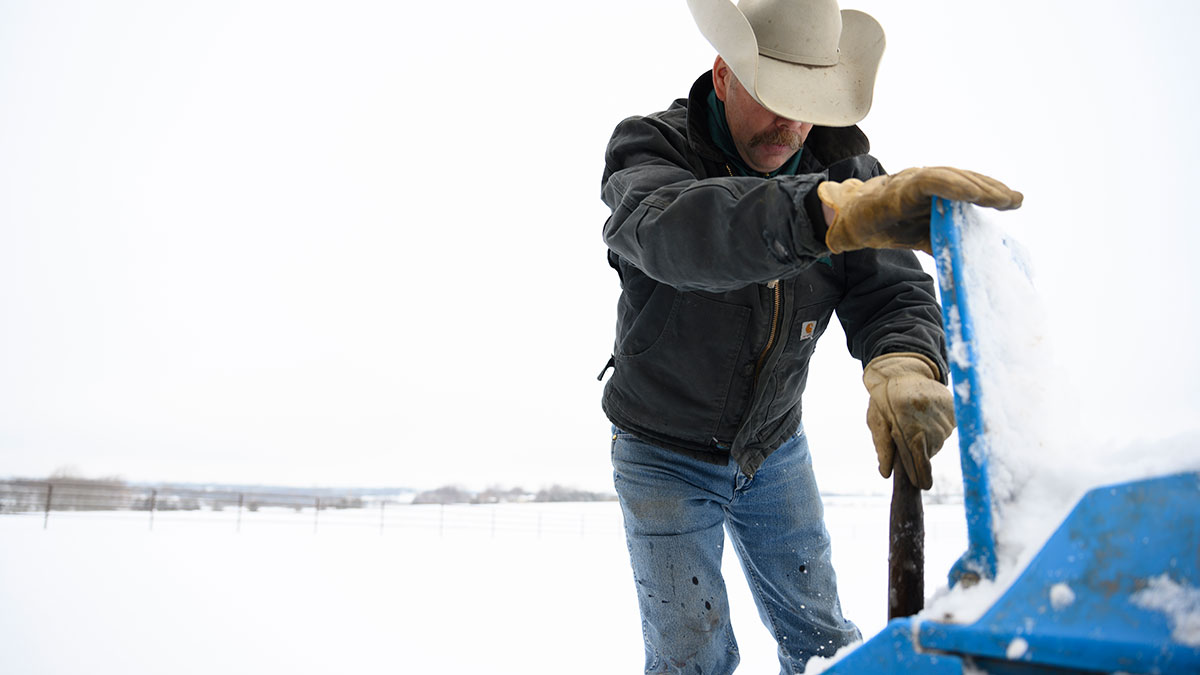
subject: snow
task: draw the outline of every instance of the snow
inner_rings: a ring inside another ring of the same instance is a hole
[[[965,343],[962,338],[962,322],[958,307],[952,306],[948,309],[949,323],[947,334],[948,344],[948,356],[952,365],[962,368],[970,367],[970,360]]]
[[[1004,216],[968,205],[960,213],[965,278],[976,339],[975,352],[981,391],[972,392],[982,410],[988,456],[998,567],[996,579],[970,588],[941,589],[921,616],[928,619],[968,623],[975,620],[1007,589],[1083,495],[1096,486],[1200,468],[1200,435],[1193,432],[1170,438],[1156,438],[1148,428],[1144,440],[1119,445],[1107,439],[1105,428],[1083,428],[1072,405],[1079,401],[1088,406],[1102,399],[1091,392],[1084,398],[1072,389],[1072,376],[1057,366],[1050,337],[1052,322],[1039,297],[1035,266],[1028,252],[993,221]],[[1111,361],[1093,364],[1098,369],[1134,367],[1135,352],[1118,351]],[[961,334],[961,317],[951,316],[951,338]],[[1056,601],[1069,603],[1069,587],[1057,591]],[[970,450],[977,457],[982,444],[976,442]]]
[[[854,651],[861,643],[846,646],[840,649],[831,657],[825,657],[817,656],[810,659],[806,662],[805,675],[819,675],[832,667],[846,656]],[[867,640],[871,636],[864,636]]]
[[[1050,588],[1049,595],[1051,606],[1056,611],[1064,609],[1074,603],[1076,597],[1074,592],[1068,584],[1060,582],[1055,584]]]
[[[955,395],[961,400],[965,402],[970,400],[970,381],[962,381],[964,382],[954,383],[954,389]]]
[[[1181,644],[1193,647],[1200,647],[1200,590],[1174,581],[1167,574],[1148,580],[1146,588],[1139,591],[1132,596],[1132,602],[1142,608],[1159,611],[1166,615],[1172,630],[1172,639]]]
[[[1027,653],[1029,645],[1027,641],[1022,638],[1018,637],[1012,640],[1007,647],[1005,655],[1010,660],[1017,660],[1023,657]]]
[[[41,516],[0,515],[0,673],[119,675],[157,674],[382,672],[519,674],[640,672],[642,646],[635,592],[616,503],[461,506],[396,506],[381,531],[379,509],[322,512],[314,534],[313,510],[242,513],[241,532],[236,531],[236,510],[158,513],[151,531],[146,513],[53,513],[44,531]],[[886,620],[888,499],[875,497],[830,496],[825,501],[843,607],[867,637],[879,632]],[[733,622],[742,656],[741,673],[778,672],[774,645],[758,616],[732,551],[724,562]],[[966,544],[961,504],[927,504],[927,587],[934,588]]]

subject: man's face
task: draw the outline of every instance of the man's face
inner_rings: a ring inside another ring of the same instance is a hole
[[[727,123],[735,145],[742,159],[751,168],[762,173],[769,173],[778,169],[801,147],[813,125],[781,117],[763,107],[749,95],[724,61],[719,56],[714,64],[713,75],[716,95],[725,105]]]

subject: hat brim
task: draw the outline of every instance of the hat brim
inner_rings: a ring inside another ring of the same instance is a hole
[[[765,108],[783,117],[824,126],[850,126],[864,119],[872,106],[874,83],[885,44],[884,30],[872,16],[856,10],[841,10],[842,23],[838,64],[830,66],[810,66],[792,63],[759,54],[757,41],[750,23],[730,0],[688,0],[688,5],[701,32],[731,69],[748,92]]]

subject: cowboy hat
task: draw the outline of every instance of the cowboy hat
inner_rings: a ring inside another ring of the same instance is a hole
[[[856,10],[839,10],[836,0],[742,0],[735,6],[731,0],[688,0],[688,6],[699,28],[753,98],[765,108],[785,118],[827,126],[851,126],[864,118],[871,107],[874,83],[885,42],[882,26],[870,15]]]

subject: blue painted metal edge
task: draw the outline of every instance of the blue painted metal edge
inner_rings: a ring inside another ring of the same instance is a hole
[[[964,220],[964,204],[934,197],[931,220],[931,239],[941,297],[943,322],[949,347],[951,375],[954,393],[968,532],[968,549],[953,566],[949,574],[951,587],[963,580],[992,579],[997,571],[990,487],[987,471],[988,449],[981,409],[984,392],[976,369],[977,359],[974,328],[969,301],[969,288],[964,281],[965,262],[963,256],[960,227]]]
[[[869,673],[873,675],[908,675],[915,672],[924,675],[962,675],[964,668],[962,658],[952,654],[925,653],[917,649],[915,642],[917,623],[911,619],[895,619],[869,641],[861,645],[824,672],[830,675],[842,673]]]
[[[962,625],[925,621],[919,625],[916,642],[922,648],[1032,665],[1098,672],[1162,673],[1200,673],[1200,642],[1190,630],[1176,635],[1178,619],[1169,609],[1182,610],[1182,620],[1191,621],[1200,592],[1200,472],[1183,473],[1101,487],[1089,490],[1008,590],[974,624]],[[1173,585],[1166,608],[1139,600],[1138,595],[1158,583]]]

